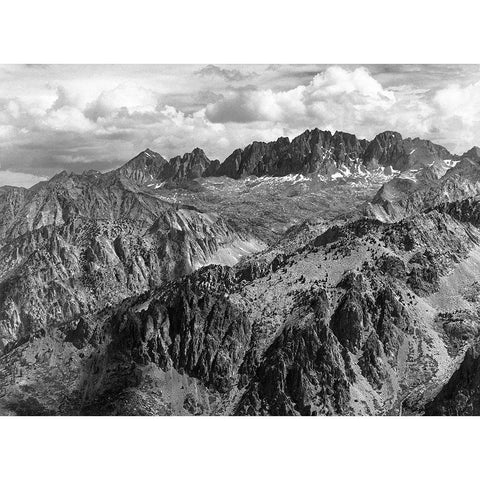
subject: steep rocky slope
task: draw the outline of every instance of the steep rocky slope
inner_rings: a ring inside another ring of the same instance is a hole
[[[367,214],[383,220],[394,221],[424,209],[443,203],[452,202],[480,194],[480,159],[472,154],[473,149],[455,160],[441,160],[433,162],[429,165],[406,171],[393,178],[381,187],[366,210]]]
[[[365,165],[370,167],[377,165],[389,166],[396,170],[401,171],[407,170],[413,167],[430,165],[439,160],[452,159],[452,154],[445,148],[429,141],[417,138],[413,139],[403,139],[399,133],[395,132],[387,131],[376,136],[368,145],[362,157]]]
[[[209,176],[216,171],[220,163],[217,161],[211,161],[201,149],[196,148],[190,153],[185,153],[182,157],[178,156],[173,158],[169,161],[169,169],[165,177],[172,180],[193,179],[205,176]]]
[[[239,226],[223,219],[217,213],[206,213],[185,205],[173,204],[151,194],[117,172],[102,175],[94,172],[77,175],[63,172],[47,182],[43,182],[29,189],[3,189],[4,197],[3,237],[0,241],[0,349],[11,348],[39,330],[97,312],[106,305],[112,305],[124,298],[163,282],[191,272],[200,266],[210,263],[233,264],[242,256],[263,248],[262,242]],[[128,171],[134,175],[131,164]]]
[[[404,139],[396,132],[384,132],[370,142],[342,132],[333,134],[315,129],[290,140],[282,138],[270,143],[257,142],[232,154],[224,163],[209,160],[200,149],[168,161],[151,150],[144,151],[121,168],[111,172],[62,173],[27,190],[13,187],[0,188],[0,331],[0,414],[179,414],[286,415],[468,413],[477,412],[477,359],[480,257],[480,225],[478,152],[475,148],[460,157],[451,156],[444,148],[420,139]]]
[[[127,178],[141,184],[151,182],[155,179],[164,177],[166,169],[168,171],[169,164],[160,154],[149,149],[146,149],[117,170],[118,173]]]
[[[50,355],[71,356],[73,364],[64,375],[76,381],[45,400],[27,388],[29,401],[39,411],[58,408],[60,392],[72,400],[62,413],[109,414],[246,414],[253,415],[392,414],[421,412],[455,370],[479,332],[475,317],[479,299],[465,294],[464,289],[474,287],[474,279],[480,272],[480,232],[468,222],[461,222],[444,213],[434,210],[391,225],[363,218],[312,236],[303,246],[286,249],[279,247],[245,259],[235,266],[207,266],[177,281],[167,283],[101,312],[92,328],[83,328],[80,324],[68,334],[78,347],[76,351],[58,341]],[[15,398],[26,398],[18,383],[31,384],[30,367],[10,386],[6,385],[2,407],[10,412]],[[41,337],[17,352],[25,360],[46,341]],[[447,316],[456,315],[462,312],[454,326]],[[456,281],[455,275],[462,275],[462,282]],[[458,302],[447,300],[451,294]]]
[[[19,192],[14,196],[3,197],[2,210],[11,211],[11,215],[4,216],[2,224],[3,234],[0,242],[8,242],[25,233],[50,225],[56,226],[62,225],[69,219],[78,217],[114,220],[125,218],[133,218],[145,226],[151,223],[159,213],[170,207],[170,203],[153,196],[148,191],[143,191],[133,182],[115,172],[106,174],[90,171],[83,174],[70,174],[63,171],[48,181],[41,182],[27,190]]]
[[[207,267],[177,283],[172,283],[124,303],[105,323],[100,335],[102,346],[87,363],[84,383],[79,387],[84,396],[83,411],[87,413],[123,413],[156,405],[157,411],[183,413],[290,414],[398,414],[400,409],[420,411],[455,368],[465,350],[475,337],[476,330],[467,335],[470,323],[459,321],[455,335],[439,315],[446,312],[439,304],[445,294],[451,272],[468,264],[479,274],[478,250],[479,232],[472,225],[459,223],[447,215],[433,211],[391,226],[372,221],[362,220],[329,230],[288,255],[278,254],[270,261],[267,253],[233,267]],[[465,302],[465,311],[474,312],[477,304]],[[184,392],[178,396],[168,392],[176,388]]]
[[[0,279],[0,348],[26,338],[35,331],[96,312],[105,306],[115,304],[124,298],[166,281],[191,272],[200,266],[210,263],[234,264],[241,256],[263,248],[262,243],[245,233],[238,232],[235,228],[217,217],[186,209],[165,212],[144,233],[139,223],[131,220],[107,221],[76,218],[59,227],[47,226],[24,235],[0,250],[0,264],[4,273]]]
[[[445,415],[456,416],[473,415],[478,416],[480,413],[480,369],[478,343],[469,348],[460,366],[440,392],[432,401],[426,405],[426,415]]]

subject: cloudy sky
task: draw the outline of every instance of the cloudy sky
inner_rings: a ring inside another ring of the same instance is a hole
[[[254,140],[273,140],[281,136],[293,137],[308,128],[347,131],[369,140],[383,130],[397,130],[404,136],[419,136],[444,145],[454,153],[462,153],[474,145],[480,145],[480,66],[475,65],[134,65],[2,65],[0,69],[0,184],[28,186],[63,169],[80,172],[89,169],[108,170],[116,167],[148,147],[169,158],[201,146],[209,157],[222,160],[236,148],[244,146]]]

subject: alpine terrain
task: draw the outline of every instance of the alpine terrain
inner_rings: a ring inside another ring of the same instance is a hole
[[[62,172],[29,188],[0,186],[0,414],[8,415],[480,415],[480,150],[477,146],[459,156],[430,141],[386,131],[367,141],[349,133],[312,129],[293,139],[281,138],[272,142],[254,142],[220,160],[211,159],[200,149],[168,159],[148,148],[113,171]]]

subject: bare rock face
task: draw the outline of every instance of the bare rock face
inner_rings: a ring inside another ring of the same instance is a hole
[[[2,346],[26,337],[37,329],[60,324],[86,314],[92,314],[131,295],[137,294],[153,286],[189,273],[210,262],[235,263],[237,258],[228,251],[229,246],[239,242],[243,244],[249,238],[218,217],[187,209],[164,212],[148,230],[143,232],[139,223],[123,221],[111,222],[88,220],[69,221],[60,227],[47,226],[26,235],[2,250],[1,260],[13,273],[0,280],[1,289],[0,302],[0,335]],[[221,257],[216,257],[219,250],[226,252]]]
[[[342,132],[332,133],[316,129],[306,131],[291,141],[287,138],[280,138],[274,142],[255,142],[244,149],[235,150],[216,171],[215,175],[224,175],[235,178],[251,175],[260,176],[264,175],[279,176],[295,173],[309,174],[317,172],[321,174],[333,173],[336,168],[343,166],[349,168],[363,166],[369,169],[376,169],[380,167],[387,167],[402,171],[417,165],[427,165],[441,159],[448,159],[453,156],[444,148],[427,140],[404,138],[398,132],[383,132],[370,141],[358,139],[353,135]]]
[[[411,269],[409,275],[407,282],[414,292],[420,295],[424,295],[432,293],[438,289],[439,285],[439,276],[438,271],[435,265],[434,258],[430,251],[426,250],[425,252],[418,252],[411,257],[408,264]]]
[[[265,359],[259,368],[246,393],[236,409],[236,414],[249,415],[322,415],[348,411],[349,393],[349,376],[353,375],[346,352],[326,325],[317,319],[313,319],[294,325],[287,326],[267,351]]]
[[[94,358],[89,366],[91,372],[86,390],[87,400],[85,411],[93,413],[103,409],[103,399],[130,387],[135,380],[129,375],[117,374],[129,365],[145,365],[152,363],[164,370],[172,369],[200,380],[207,386],[224,394],[234,386],[239,368],[250,340],[252,326],[243,311],[230,302],[229,293],[233,279],[233,271],[228,267],[213,267],[200,270],[180,283],[173,283],[151,294],[145,294],[134,301],[126,301],[105,326],[102,335],[110,339],[104,352]]]
[[[190,153],[183,154],[183,157],[178,156],[169,160],[169,169],[164,173],[164,177],[171,180],[193,179],[212,174],[216,170],[217,163],[212,163],[205,154],[203,150],[196,148]]]
[[[439,393],[431,402],[426,405],[425,411],[426,415],[435,416],[457,416],[472,415],[476,416],[480,414],[480,357],[478,343],[468,349],[462,362],[457,371],[455,371],[449,380]]]
[[[369,306],[361,291],[351,288],[344,296],[331,319],[330,326],[332,330],[342,345],[353,352],[357,350],[363,343],[363,335],[368,326],[368,312]]]
[[[391,225],[364,219],[344,225],[342,236],[331,236],[329,242],[313,242],[290,253],[252,257],[233,267],[205,267],[177,282],[173,282],[127,300],[109,314],[95,340],[101,347],[95,349],[85,366],[80,396],[86,399],[81,408],[85,414],[118,414],[132,411],[136,402],[140,402],[140,411],[186,414],[293,415],[315,415],[367,413],[396,414],[403,397],[411,390],[411,382],[421,381],[429,396],[436,387],[437,372],[430,358],[440,358],[435,346],[442,341],[449,350],[460,333],[446,323],[441,327],[445,340],[439,340],[438,331],[422,318],[421,301],[411,299],[427,298],[440,288],[438,280],[459,262],[460,244],[465,247],[464,254],[475,245],[474,230],[436,211]],[[339,279],[325,280],[322,264],[332,254],[334,263],[350,257],[349,267],[355,256],[353,250],[367,252],[369,261],[355,260],[357,267],[345,269]],[[424,247],[435,237],[446,256],[442,263]],[[278,288],[283,293],[288,283],[290,291],[285,295],[271,297],[269,292]],[[460,349],[451,352],[450,365],[459,360]],[[414,276],[424,288],[419,290],[411,281]],[[315,265],[316,274],[310,273],[305,265]],[[473,331],[464,346],[476,339]],[[377,255],[386,247],[389,255]],[[407,241],[403,240],[406,231],[412,237]],[[377,245],[375,253],[368,254],[373,245]],[[427,274],[433,268],[438,278]],[[294,272],[303,272],[298,278]],[[417,354],[428,351],[424,357]]]
[[[340,165],[351,165],[358,161],[368,143],[364,140],[358,140],[355,136],[341,132],[337,132],[333,135],[329,132],[324,132],[318,129],[308,130],[290,142],[288,138],[280,138],[276,141],[268,143],[260,142],[255,142],[245,148],[234,151],[220,166],[215,175],[224,175],[234,178],[239,178],[250,175],[262,176],[264,175],[279,176],[295,173],[307,174],[316,172],[324,174],[331,173]]]
[[[160,154],[149,149],[147,149],[138,155],[117,170],[118,173],[137,183],[145,183],[150,182],[154,179],[161,178],[165,175],[165,172],[168,168],[168,163]]]
[[[370,166],[381,165],[379,166],[391,167],[396,170],[403,171],[416,165],[428,165],[438,160],[447,159],[452,157],[448,150],[427,140],[422,140],[418,138],[412,139],[409,138],[405,139],[397,132],[386,131],[376,136],[369,144],[365,151],[363,158],[365,165]]]
[[[27,192],[27,189],[18,187],[2,186],[0,189],[0,239],[5,237],[10,227],[14,222],[22,207],[25,201],[25,196]]]

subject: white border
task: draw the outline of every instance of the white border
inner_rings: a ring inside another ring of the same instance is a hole
[[[84,0],[75,3],[62,0],[18,0],[2,4],[0,63],[302,63],[480,63],[478,44],[478,8],[475,2],[466,0],[428,2],[419,0],[404,0],[395,3],[382,0],[339,0],[326,2],[321,0],[244,0],[236,2],[223,0],[179,0],[170,2],[159,0]]]
[[[0,63],[473,63],[480,63],[478,16],[474,2],[378,1],[278,1],[244,0],[240,2],[208,0],[166,2],[138,0],[134,2],[89,0],[74,3],[60,0],[18,1],[2,5]],[[369,479],[465,478],[477,473],[477,443],[474,434],[479,426],[479,419],[385,418],[337,418],[308,419],[256,418],[134,418],[112,419],[90,418],[0,418],[1,474],[3,478],[53,479],[184,478],[232,479],[261,478],[336,478]]]

